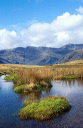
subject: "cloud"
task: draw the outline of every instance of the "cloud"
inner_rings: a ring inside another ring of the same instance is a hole
[[[67,44],[72,43],[76,43],[78,44],[83,43],[83,15],[81,14],[75,14],[71,15],[69,12],[65,12],[63,15],[59,16],[54,20],[50,23],[33,23],[26,29],[19,30],[18,32],[14,30],[15,31],[10,31],[6,29],[1,29],[0,32],[0,49],[7,49],[17,47],[35,46],[39,46],[56,47],[60,47]]]
[[[1,29],[0,32],[0,49],[7,49],[16,47],[22,45],[22,41],[20,37],[18,37],[17,33],[14,31],[9,31],[5,29]]]
[[[25,42],[27,42],[28,40],[29,44],[27,45],[36,46],[42,46],[55,47],[59,47],[69,43],[83,43],[82,41],[83,39],[82,32],[83,34],[83,16],[78,14],[79,15],[71,15],[67,12],[62,15],[57,17],[52,23],[37,23],[33,24],[28,28],[21,31],[21,34],[24,39]]]
[[[81,14],[83,14],[83,7],[80,6],[78,9],[75,10]]]

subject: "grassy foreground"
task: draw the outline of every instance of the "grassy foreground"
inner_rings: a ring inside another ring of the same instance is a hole
[[[19,115],[21,118],[22,119],[36,119],[41,121],[46,120],[48,120],[58,116],[62,114],[70,109],[70,106],[68,102],[65,97],[55,96],[51,96],[43,99],[39,102],[35,102],[30,104],[30,105],[26,103],[26,107],[22,108],[19,113]]]

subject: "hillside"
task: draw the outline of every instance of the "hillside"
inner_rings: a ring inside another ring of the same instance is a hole
[[[83,59],[83,49],[79,49],[81,50],[77,50],[73,52],[67,54],[61,58],[58,62],[59,63],[64,63],[69,62],[75,60]]]
[[[35,47],[29,46],[25,48],[21,47],[15,48],[14,49],[0,50],[0,62],[1,64],[5,63],[6,65],[6,63],[17,64],[32,65],[50,65],[58,63],[62,63],[73,60],[77,59],[77,56],[75,55],[77,52],[75,54],[75,50],[78,50],[83,48],[83,44],[68,44],[70,45],[66,45],[60,48],[43,47]],[[83,57],[82,55],[77,55],[79,56],[78,59],[82,59]],[[80,52],[77,53],[80,54]]]

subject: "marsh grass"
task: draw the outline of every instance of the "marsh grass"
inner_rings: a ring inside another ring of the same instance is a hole
[[[15,73],[11,73],[11,74],[6,76],[4,79],[4,80],[9,81],[13,81],[17,80],[17,75]]]
[[[39,71],[41,70],[34,70],[36,69],[32,70],[28,69],[30,70],[24,70],[18,71],[16,75],[17,75],[17,79],[15,80],[14,81],[16,85],[21,86],[19,85],[24,85],[28,88],[32,90],[32,89],[35,90],[33,89],[38,89],[47,88],[51,86],[50,82],[51,80],[51,78],[45,74],[44,73],[42,74],[43,73]]]
[[[22,119],[37,119],[42,121],[44,120],[48,120],[58,116],[67,111],[70,109],[70,106],[68,102],[65,97],[55,96],[51,96],[46,98],[45,98],[40,101],[41,102],[36,102],[30,103],[30,105],[27,104],[27,106],[21,109],[19,113],[19,115],[21,118]]]
[[[19,85],[21,86],[18,86],[14,88],[14,92],[19,93],[21,93],[25,91],[25,90],[30,91],[23,85]]]
[[[70,74],[65,76],[64,75],[63,79],[68,79],[68,80],[72,79],[76,79],[81,77],[79,75],[71,74]]]
[[[51,66],[30,66],[24,65],[26,66],[22,65],[12,65],[14,64],[7,65],[9,64],[0,65],[0,73],[6,73],[11,75],[5,78],[7,80],[13,80],[14,84],[19,86],[22,85],[26,86],[27,89],[27,87],[32,90],[33,89],[40,89],[45,87],[47,88],[52,84],[50,84],[52,79],[78,79],[83,78],[83,62],[81,59],[80,61],[68,62],[70,63],[63,64],[59,64]],[[11,74],[12,72],[12,76]]]
[[[4,79],[8,81],[13,81],[14,83],[14,91],[17,93],[21,93],[30,91],[39,90],[39,91],[45,89],[45,90],[52,86],[50,85],[52,79],[68,79],[66,80],[75,79],[83,79],[83,61],[78,62],[77,60],[76,62],[68,63],[60,65],[46,66],[33,66],[15,65],[11,65],[3,64],[5,65],[0,65],[0,74],[10,74]],[[57,97],[53,96],[55,97],[49,97],[41,100],[40,102],[36,101],[33,102],[33,100],[31,101],[27,101],[23,104],[27,107],[22,108],[19,113],[19,116],[23,119],[33,119],[44,120],[48,120],[52,118],[56,117],[68,110],[70,109],[70,106],[67,100],[63,97]]]

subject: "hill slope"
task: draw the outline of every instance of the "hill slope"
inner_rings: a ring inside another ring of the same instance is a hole
[[[70,61],[83,59],[83,49],[79,49],[81,50],[77,50],[73,52],[67,54],[61,58],[58,62],[59,63],[63,63],[70,62]]]
[[[78,50],[83,48],[83,44],[70,44],[68,45],[63,46],[65,47],[58,48],[42,47],[33,47],[29,46],[25,48],[21,47],[16,48],[12,49],[4,50],[0,50],[0,63],[6,63],[17,64],[32,65],[49,65],[54,64],[58,62],[62,63],[63,62],[71,61],[72,60],[76,58],[77,57],[73,57],[71,60],[67,59],[68,57],[68,55],[67,55],[66,60],[62,57],[64,56],[69,53],[74,52],[72,51]],[[81,55],[78,59],[82,59],[80,57],[82,57]]]

